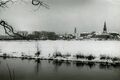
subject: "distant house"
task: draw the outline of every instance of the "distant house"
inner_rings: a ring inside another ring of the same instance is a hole
[[[80,37],[84,38],[82,39],[86,39],[90,38],[91,34],[92,33],[84,32],[82,33],[80,33]]]
[[[61,34],[57,35],[59,36],[59,39],[64,40],[68,40],[75,39],[75,36],[72,34],[68,34],[64,33],[66,34]]]
[[[97,34],[91,37],[92,38],[96,38],[100,40],[107,40],[112,38],[111,35],[107,34]]]
[[[116,40],[120,39],[120,34],[116,32],[110,32],[109,34],[111,35],[112,39]]]

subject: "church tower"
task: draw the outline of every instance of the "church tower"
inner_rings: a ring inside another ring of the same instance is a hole
[[[74,35],[76,39],[77,37],[77,30],[75,26],[74,31]]]
[[[74,33],[75,35],[77,32],[77,30],[75,26]]]
[[[103,33],[107,33],[107,31],[106,20],[104,23]]]

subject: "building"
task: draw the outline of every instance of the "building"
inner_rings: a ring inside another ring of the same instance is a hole
[[[87,39],[90,34],[91,36],[91,33],[87,32],[82,32],[84,33],[80,33],[80,37],[84,38],[82,39]]]
[[[76,26],[74,29],[74,38],[77,39],[78,39],[78,34]]]
[[[103,33],[107,33],[107,31],[106,20],[104,23]]]
[[[103,31],[101,32],[90,32],[92,33],[85,32],[80,34],[80,37],[83,39],[89,39],[102,40],[119,40],[120,38],[120,37],[119,33],[113,32],[108,32],[107,30],[107,26],[106,21],[104,22]]]

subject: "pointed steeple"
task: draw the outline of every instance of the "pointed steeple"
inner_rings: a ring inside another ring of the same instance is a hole
[[[75,26],[74,32],[76,35],[77,31],[76,27]]]
[[[103,33],[107,33],[107,31],[106,20],[104,23]]]
[[[76,40],[77,37],[77,28],[75,27],[74,30],[74,34]]]

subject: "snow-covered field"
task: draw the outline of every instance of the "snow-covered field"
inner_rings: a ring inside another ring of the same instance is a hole
[[[39,47],[39,48],[41,51],[41,56],[45,57],[52,56],[55,51],[58,51],[62,53],[62,54],[66,54],[68,53],[72,55],[80,54],[89,55],[91,54],[98,57],[101,55],[105,55],[113,57],[113,56],[116,57],[120,57],[120,41],[64,41],[60,40],[56,41],[52,41],[46,40],[48,41],[36,41],[38,42],[34,41],[0,41],[0,55],[2,55],[4,53],[11,55],[20,57],[21,55],[22,54],[34,56],[37,50],[37,43]]]

